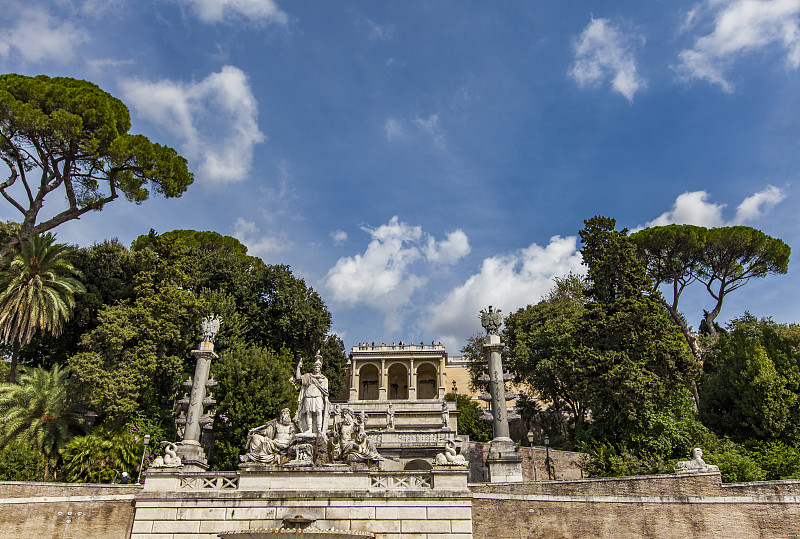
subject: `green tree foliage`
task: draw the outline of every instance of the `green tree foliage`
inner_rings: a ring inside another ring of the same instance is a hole
[[[122,301],[132,299],[135,292],[135,275],[134,258],[125,247],[115,240],[110,240],[85,248],[71,250],[68,255],[74,266],[81,276],[86,291],[75,296],[75,305],[72,316],[64,325],[60,336],[46,335],[34,339],[29,346],[23,348],[20,355],[21,361],[26,365],[51,367],[55,363],[66,364],[69,356],[77,353],[81,336],[97,327],[99,312],[107,305],[116,305]]]
[[[45,456],[29,444],[18,442],[12,442],[0,450],[0,481],[41,481],[45,474],[46,462]]]
[[[550,303],[568,303],[582,305],[588,302],[589,289],[589,285],[586,279],[580,275],[571,272],[564,277],[554,277],[555,284],[550,290],[541,300]]]
[[[724,298],[731,292],[743,286],[752,278],[764,277],[769,274],[785,274],[788,270],[788,263],[791,250],[782,240],[773,238],[754,228],[743,226],[722,227],[709,229],[691,225],[670,225],[645,229],[632,235],[644,260],[655,290],[663,284],[672,285],[672,300],[665,303],[674,321],[680,327],[696,358],[700,359],[701,353],[695,338],[678,309],[679,298],[688,285],[698,281],[704,285],[715,303],[711,310],[705,311],[704,320],[711,335],[716,333],[714,321],[720,314]]]
[[[467,359],[467,368],[470,375],[470,389],[474,391],[483,389],[487,389],[487,384],[479,380],[484,375],[488,376],[488,363],[485,358],[483,351],[483,346],[485,339],[485,334],[481,333],[476,333],[469,338],[466,345],[463,346],[460,351]]]
[[[716,302],[712,310],[707,312],[705,320],[710,332],[714,335],[714,321],[720,313],[724,297],[729,293],[743,286],[752,278],[764,277],[769,274],[785,274],[788,270],[788,264],[791,250],[782,240],[773,238],[756,229],[743,226],[736,226],[710,229],[704,248],[705,252],[705,263],[701,268],[700,279],[706,286],[709,293]]]
[[[304,281],[292,275],[289,266],[281,265],[265,265],[256,272],[253,287],[255,303],[248,316],[252,324],[252,341],[275,350],[285,347],[292,351],[296,357],[313,357],[321,347],[331,325],[331,315],[318,293],[306,285]]]
[[[69,370],[56,365],[50,371],[40,368],[21,371],[18,382],[14,384],[10,383],[0,384],[0,449],[15,441],[32,448],[46,457],[45,475],[49,472],[56,463],[61,449],[70,437],[77,424],[77,418],[73,411],[74,404],[69,379]]]
[[[122,194],[129,200],[139,203],[147,199],[151,191],[170,197],[180,196],[193,181],[185,160],[171,148],[150,142],[146,137],[127,133],[131,126],[128,109],[123,103],[90,82],[62,77],[51,78],[43,75],[30,77],[14,74],[0,75],[0,157],[9,169],[9,176],[0,185],[0,192],[22,215],[20,238],[48,231],[69,220],[78,218],[90,210],[99,210]],[[47,194],[61,190],[68,207],[44,221],[39,222],[39,214]],[[13,189],[20,182],[26,196],[17,198]]]
[[[749,456],[756,461],[758,465],[765,473],[765,480],[800,479],[800,447],[795,446],[780,442],[755,443],[751,442],[752,448],[749,452]]]
[[[588,269],[587,281],[589,285],[588,295],[597,304],[611,304],[618,299],[629,298],[640,298],[650,282],[637,256],[636,246],[627,235],[627,228],[620,231],[615,230],[616,221],[612,218],[597,216],[584,221],[585,227],[579,232],[583,246],[582,253],[583,263]]]
[[[477,442],[488,442],[492,440],[493,436],[492,424],[489,422],[481,421],[482,408],[467,395],[459,394],[447,393],[445,397],[447,401],[451,402],[455,401],[459,413],[458,422],[458,434],[469,436],[470,441]]]
[[[141,409],[162,407],[175,396],[178,385],[189,365],[190,351],[196,345],[199,322],[205,310],[205,303],[189,292],[172,283],[155,278],[150,272],[140,273],[136,299],[132,302],[105,307],[99,314],[99,326],[82,336],[80,346],[83,350],[69,358],[69,363],[81,387],[83,396],[96,411],[116,421],[121,421]]]
[[[8,380],[15,381],[20,347],[30,343],[35,335],[48,334],[59,335],[66,320],[70,318],[75,303],[74,296],[85,289],[77,277],[78,272],[66,257],[67,246],[54,243],[55,236],[48,233],[42,236],[34,235],[21,240],[13,251],[8,266],[0,272],[0,336],[5,344],[13,346],[12,359]]]
[[[577,447],[583,455],[581,465],[585,473],[592,477],[607,477],[649,475],[668,473],[672,471],[668,462],[659,454],[640,451],[633,452],[623,445],[619,447],[605,441],[596,441],[588,443],[582,443]]]
[[[511,367],[519,379],[525,382],[552,407],[557,416],[567,416],[573,443],[588,440],[605,441],[620,449],[666,455],[684,450],[693,432],[703,429],[693,419],[686,389],[698,374],[698,366],[691,356],[679,331],[670,320],[659,298],[648,294],[650,283],[626,230],[616,231],[613,218],[595,217],[586,221],[586,226],[580,233],[584,246],[584,263],[588,266],[589,304],[578,301],[544,301],[511,314],[506,320],[505,339]]]
[[[346,354],[343,341],[336,334],[331,334],[326,336],[321,349],[321,354],[324,360],[322,373],[328,378],[329,388],[331,399],[337,398],[344,389],[348,389],[349,385],[346,380],[347,374],[347,354]],[[308,368],[313,369],[313,361],[304,361],[304,368]]]
[[[143,449],[143,441],[127,430],[121,427],[100,426],[88,435],[75,437],[67,443],[63,450],[64,466],[67,481],[72,482],[95,483],[110,483],[116,478],[120,478],[123,471],[133,475],[138,469]]]
[[[237,311],[243,314],[247,322],[245,341],[277,351],[286,346],[297,357],[313,357],[317,350],[321,349],[331,324],[331,315],[318,293],[292,274],[290,267],[283,265],[266,265],[260,259],[246,255],[246,247],[233,238],[214,233],[188,230],[177,230],[158,235],[154,232],[138,238],[131,247],[134,252],[152,252],[156,258],[183,276],[183,288],[199,294],[205,290],[226,292],[234,298]]]
[[[574,438],[575,431],[582,432],[587,419],[590,379],[595,371],[576,353],[578,332],[585,309],[580,303],[543,301],[535,305],[530,305],[511,314],[505,320],[504,338],[508,357],[508,370],[549,405],[560,431],[569,433],[569,438]]]
[[[711,434],[702,440],[703,458],[706,463],[718,466],[720,470],[722,481],[727,483],[735,482],[763,481],[767,476],[767,472],[759,466],[757,461],[744,446],[733,442],[727,437],[719,438]],[[676,460],[684,460],[690,453],[686,453],[682,458]]]
[[[211,464],[214,469],[235,469],[239,462],[238,456],[244,453],[248,430],[279,417],[280,410],[286,407],[293,411],[297,409],[297,392],[291,384],[294,358],[287,348],[278,353],[254,345],[228,349],[212,367],[213,376],[218,382],[215,394],[218,404],[216,410],[218,419],[214,424],[215,444]]]
[[[800,326],[777,324],[768,319],[759,319],[747,314],[741,318],[733,320],[710,351],[704,366],[705,372],[701,382],[701,418],[714,431],[740,442],[750,438],[762,440],[779,440],[792,443],[800,442],[800,336]]]
[[[648,274],[653,279],[653,292],[663,284],[671,285],[672,302],[665,301],[665,305],[673,320],[680,328],[694,356],[699,360],[701,353],[697,340],[677,307],[681,295],[687,287],[698,279],[698,272],[703,261],[705,244],[708,232],[706,228],[690,225],[668,225],[668,226],[648,228],[631,235],[643,256]]]

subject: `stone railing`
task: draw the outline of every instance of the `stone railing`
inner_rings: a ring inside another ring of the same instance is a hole
[[[149,473],[143,489],[143,496],[153,491],[170,491],[191,497],[197,495],[201,497],[215,496],[222,492],[237,493],[245,492],[284,491],[339,491],[343,492],[368,491],[376,493],[382,491],[405,491],[454,490],[467,491],[467,467],[426,470],[383,471],[379,470],[354,470],[342,465],[329,468],[317,468],[289,469],[269,466],[262,469],[249,469],[236,472],[185,472],[172,468]]]
[[[387,344],[383,343],[379,345],[366,345],[364,344],[353,346],[351,351],[360,352],[393,351],[403,350],[404,351],[435,351],[444,350],[444,347],[441,343],[429,345],[419,344]]]
[[[237,490],[239,485],[239,474],[228,475],[214,474],[215,475],[202,476],[196,475],[180,477],[180,483],[178,487],[179,490]]]
[[[396,473],[376,473],[370,474],[370,489],[393,489],[408,490],[429,489],[433,489],[433,475],[430,473],[417,473],[400,472]]]

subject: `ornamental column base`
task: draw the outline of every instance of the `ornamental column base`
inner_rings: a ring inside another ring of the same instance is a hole
[[[488,456],[486,462],[489,474],[489,482],[496,483],[523,482],[522,465],[522,458],[515,443],[510,438],[504,437],[499,437],[492,440]]]

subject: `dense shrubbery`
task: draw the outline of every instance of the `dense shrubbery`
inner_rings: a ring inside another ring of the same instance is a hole
[[[12,442],[0,451],[0,481],[41,481],[45,473],[46,465],[46,457],[33,446],[19,442]]]
[[[138,470],[139,464],[143,449],[143,440],[125,428],[101,426],[88,435],[75,437],[66,444],[63,451],[63,456],[65,464],[64,469],[67,481],[74,482],[101,483],[109,483],[120,477],[123,472],[127,472],[133,477]]]

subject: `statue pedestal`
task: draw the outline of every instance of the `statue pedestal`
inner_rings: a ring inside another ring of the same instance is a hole
[[[510,438],[504,437],[499,437],[492,440],[488,456],[486,462],[489,473],[489,482],[494,483],[523,482],[522,467],[522,457],[516,449],[516,445]]]
[[[207,459],[203,449],[197,441],[191,440],[186,440],[177,446],[176,453],[181,459],[185,472],[205,471],[208,469]]]

